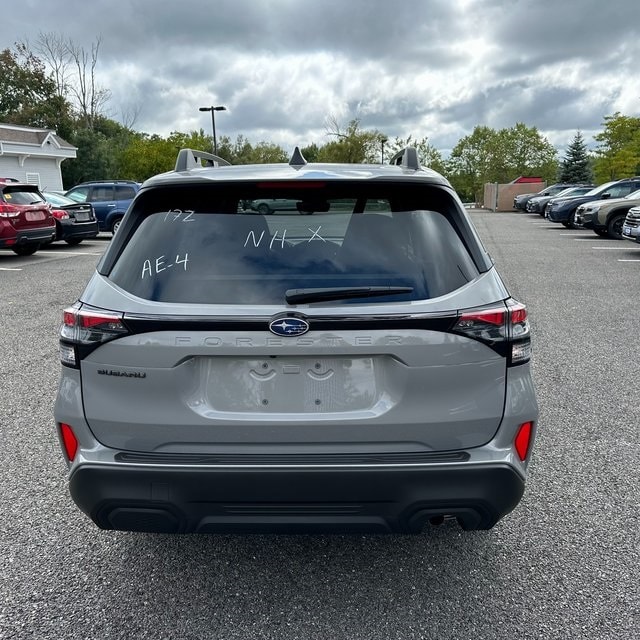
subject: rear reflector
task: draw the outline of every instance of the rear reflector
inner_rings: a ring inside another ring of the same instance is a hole
[[[73,461],[76,455],[78,447],[78,442],[72,430],[71,426],[65,423],[61,423],[59,426],[60,428],[61,438],[66,455],[69,461]]]
[[[515,343],[512,346],[511,358],[512,364],[517,364],[529,361],[531,357],[531,345],[530,341],[525,341],[521,342]]]
[[[73,345],[66,343],[60,342],[59,347],[59,353],[61,362],[69,366],[75,367],[77,363],[75,349]]]
[[[531,443],[531,438],[533,426],[533,422],[527,422],[520,425],[519,429],[514,441],[516,452],[520,460],[524,462],[528,455]]]

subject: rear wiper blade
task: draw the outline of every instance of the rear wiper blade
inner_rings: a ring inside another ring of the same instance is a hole
[[[286,302],[290,304],[336,300],[355,298],[364,298],[400,294],[413,293],[413,287],[401,286],[363,286],[359,287],[342,287],[320,288],[288,289],[285,293]]]

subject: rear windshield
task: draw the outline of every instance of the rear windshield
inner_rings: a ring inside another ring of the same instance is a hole
[[[122,229],[124,245],[108,276],[119,287],[140,298],[157,302],[215,304],[284,304],[287,290],[390,287],[390,295],[376,295],[373,303],[428,299],[449,293],[477,277],[479,272],[449,215],[455,204],[443,190],[390,185],[374,187],[350,183],[341,187],[311,183],[306,189],[275,184],[261,188],[255,185],[227,187],[216,186],[160,189],[141,195],[130,214],[135,226]],[[346,297],[322,304],[363,303],[363,299]]]
[[[25,186],[16,187],[8,186],[2,190],[4,200],[9,203],[19,205],[23,205],[40,204],[46,202],[35,187],[31,189]]]

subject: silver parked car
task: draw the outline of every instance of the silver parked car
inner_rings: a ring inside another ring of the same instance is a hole
[[[636,206],[629,209],[622,227],[622,237],[635,242],[640,243],[640,206]]]
[[[466,529],[490,528],[517,505],[522,496],[539,414],[530,372],[530,332],[525,305],[511,298],[454,190],[441,175],[420,167],[415,149],[408,147],[393,158],[389,166],[307,164],[297,148],[289,164],[230,166],[211,154],[182,150],[174,171],[145,181],[80,299],[64,311],[60,340],[62,371],[54,418],[69,471],[70,494],[80,508],[101,528],[153,532],[258,532],[341,531],[416,532],[449,516]],[[263,215],[242,210],[241,202],[281,198],[297,201],[296,213]]]

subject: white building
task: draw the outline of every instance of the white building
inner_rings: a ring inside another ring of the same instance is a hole
[[[63,190],[61,171],[61,163],[68,158],[75,158],[77,148],[59,137],[53,130],[47,129],[0,123],[0,177],[7,178],[15,178],[19,181],[37,185],[44,190]]]

